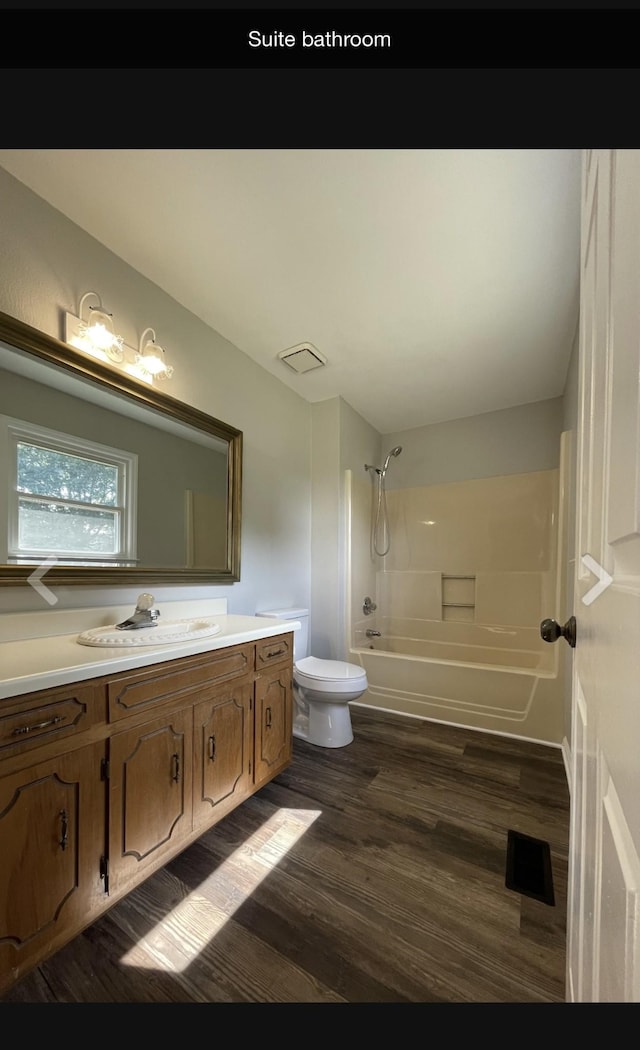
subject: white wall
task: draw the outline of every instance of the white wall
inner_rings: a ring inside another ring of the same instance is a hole
[[[337,659],[340,580],[339,575],[340,539],[339,451],[340,447],[340,398],[334,398],[312,405],[312,530],[311,557],[313,566],[311,599],[312,611],[309,626],[310,652],[317,657]]]
[[[386,478],[387,489],[420,486],[553,469],[559,466],[563,405],[563,398],[555,398],[497,411],[387,434],[383,441],[383,460],[391,448],[401,444],[403,451],[397,458],[392,458]]]
[[[171,298],[4,171],[0,171],[0,310],[59,339],[63,338],[62,319],[66,310],[76,314],[80,298],[87,290],[97,291],[114,315],[118,330],[128,344],[136,346],[145,327],[152,326],[176,370],[169,388],[171,395],[244,431],[241,581],[228,585],[153,586],[158,604],[170,599],[218,596],[227,598],[230,612],[251,614],[276,604],[310,606],[311,475],[310,471],[311,411],[309,404]],[[60,608],[129,603],[144,587],[53,587]],[[42,609],[43,602],[31,587],[0,587],[0,611]]]
[[[382,438],[346,401],[341,400],[340,486],[341,542],[340,559],[342,584],[339,597],[340,618],[339,625],[340,637],[339,656],[345,659],[350,642],[347,636],[351,614],[347,617],[350,602],[361,610],[364,596],[375,596],[375,561],[367,557],[367,572],[361,577],[364,587],[363,592],[350,594],[350,583],[347,576],[349,538],[346,531],[347,496],[346,487],[348,471],[356,478],[363,479],[371,491],[371,474],[365,471],[365,464],[379,464]],[[367,536],[365,549],[369,556],[369,540]],[[362,531],[357,526],[357,535]]]
[[[345,480],[346,470],[365,476],[364,463],[378,461],[381,436],[343,399],[338,397],[312,405],[313,438],[312,442],[313,516],[312,549],[312,594],[310,626],[310,648],[314,656],[329,659],[344,659],[346,654],[345,616],[347,579],[346,574],[347,546],[346,527]],[[375,567],[371,565],[370,594],[375,593]]]

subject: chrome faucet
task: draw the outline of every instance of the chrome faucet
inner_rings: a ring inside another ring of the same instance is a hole
[[[363,609],[363,613],[366,615],[370,615],[376,610],[377,606],[375,602],[371,599],[372,598],[368,596],[364,598]]]
[[[373,629],[368,629],[365,631],[366,637],[372,638],[370,637],[381,637],[381,633],[379,630]]]
[[[154,607],[154,596],[148,593],[143,593],[139,595],[134,613],[127,619],[116,625],[117,630],[131,630],[156,626],[160,613],[158,609]]]

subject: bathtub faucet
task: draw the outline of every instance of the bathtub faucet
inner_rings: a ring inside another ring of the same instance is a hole
[[[375,602],[373,602],[371,598],[368,596],[364,598],[363,609],[363,613],[366,615],[370,615],[376,610],[377,606]]]
[[[379,630],[373,629],[368,629],[365,631],[366,637],[372,638],[370,637],[381,637],[381,633]]]

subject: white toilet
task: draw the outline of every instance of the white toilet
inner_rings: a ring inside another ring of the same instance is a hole
[[[293,735],[316,745],[329,748],[342,747],[352,743],[353,737],[349,708],[349,702],[358,698],[366,691],[368,684],[365,670],[359,666],[345,661],[321,659],[308,655],[309,640],[308,627],[309,610],[297,608],[261,611],[255,615],[283,620],[298,620],[302,627],[294,632],[294,654],[293,673],[295,706],[293,724]]]

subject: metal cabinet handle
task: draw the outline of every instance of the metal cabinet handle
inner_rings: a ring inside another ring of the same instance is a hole
[[[214,761],[215,757],[216,744],[215,743],[215,735],[213,734],[208,738],[209,750],[209,754],[208,756],[210,761]]]
[[[271,728],[272,724],[272,716],[271,707],[267,707],[265,713],[265,724],[266,728]]]
[[[66,848],[68,843],[68,818],[66,810],[63,809],[59,815],[61,819],[61,838],[59,844],[63,852]]]
[[[54,725],[64,720],[63,716],[56,716],[52,718],[31,726],[18,727],[12,731],[12,735],[21,735],[29,733],[39,729],[45,728],[49,726]]]
[[[174,772],[172,778],[177,784],[180,780],[180,761],[178,753],[174,753],[172,757],[174,764]]]
[[[280,649],[278,650],[269,652],[267,655],[267,659],[269,659],[278,656],[282,655],[287,651],[284,649]]]

